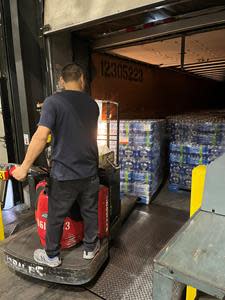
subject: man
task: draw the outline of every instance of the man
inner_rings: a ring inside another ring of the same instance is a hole
[[[49,193],[48,216],[46,238],[46,249],[37,249],[34,253],[34,258],[37,262],[51,267],[55,267],[61,265],[60,252],[60,244],[63,228],[64,219],[68,214],[75,201],[78,201],[84,223],[84,246],[83,259],[92,259],[99,250],[100,246],[97,234],[98,232],[98,202],[99,180],[97,175],[98,163],[97,136],[97,122],[99,114],[99,110],[97,104],[84,91],[84,75],[82,70],[77,64],[68,64],[62,69],[62,73],[60,79],[60,83],[64,90],[47,98],[44,103],[38,128],[31,140],[26,156],[21,166],[17,167],[13,173],[13,177],[18,180],[24,180],[32,164],[45,147],[48,136],[51,132],[54,141],[53,146],[52,165],[49,188]]]

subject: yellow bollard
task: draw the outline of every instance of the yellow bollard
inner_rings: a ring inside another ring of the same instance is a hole
[[[190,212],[190,217],[192,217],[197,211],[201,207],[204,189],[205,178],[206,174],[206,167],[205,165],[201,165],[196,167],[195,167],[192,172],[192,180],[191,193]]]
[[[202,202],[203,197],[204,187],[206,172],[206,166],[202,165],[195,167],[192,172],[192,181],[191,192],[190,211],[190,217],[192,217],[195,212],[200,209]],[[188,286],[187,289],[186,296],[186,300],[194,300],[197,295],[197,291],[195,288]]]
[[[194,288],[190,286],[187,286],[186,295],[186,300],[194,300],[196,298],[197,294],[197,290]]]
[[[4,240],[5,236],[4,235],[4,227],[2,215],[1,204],[0,202],[0,241]]]

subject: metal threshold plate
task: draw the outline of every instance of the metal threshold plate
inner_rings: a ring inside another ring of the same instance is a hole
[[[18,234],[7,243],[4,250],[5,256],[5,261],[9,268],[32,277],[47,281],[65,284],[80,285],[88,282],[93,279],[108,257],[108,243],[107,239],[103,240],[99,254],[92,260],[84,260],[82,257],[82,247],[79,245],[67,250],[62,250],[62,256],[63,262],[62,266],[55,268],[50,268],[36,263],[33,259],[33,254],[34,250],[41,247],[38,235],[36,229],[36,224],[30,228]]]
[[[139,300],[152,299],[153,259],[169,240],[181,227],[189,215],[178,210],[152,205],[149,206],[137,206],[123,225],[117,237],[112,243],[110,250],[110,259],[107,266],[95,281],[87,285],[88,289],[103,298],[109,300]],[[178,299],[183,291],[181,285],[174,285],[174,291],[173,300]]]

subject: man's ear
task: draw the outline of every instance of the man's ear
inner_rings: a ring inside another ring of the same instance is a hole
[[[65,87],[65,82],[62,76],[60,76],[58,83],[60,89],[64,89]]]
[[[86,86],[85,81],[85,79],[83,73],[80,78],[80,82],[81,90],[84,91],[85,89],[85,84]]]

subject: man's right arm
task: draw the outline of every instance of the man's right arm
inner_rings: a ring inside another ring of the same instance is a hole
[[[50,129],[46,127],[42,126],[39,126],[37,130],[33,136],[29,146],[24,160],[21,166],[17,167],[12,173],[13,176],[16,180],[21,181],[25,180],[25,179],[30,168],[34,162],[44,149],[47,142],[48,136],[50,133]]]
[[[29,146],[24,160],[21,166],[23,168],[27,171],[28,171],[34,162],[44,149],[47,143],[48,137],[48,136],[50,133],[51,132],[49,128],[42,126],[38,126],[38,128],[32,138],[31,142]]]
[[[54,103],[52,99],[46,99],[43,106],[41,113],[41,115],[37,130],[33,136],[31,142],[29,146],[24,160],[20,167],[18,167],[14,170],[13,175],[14,178],[21,181],[25,179],[30,168],[36,159],[41,153],[44,149],[47,142],[48,137],[50,133],[54,128],[56,119],[56,109]]]

